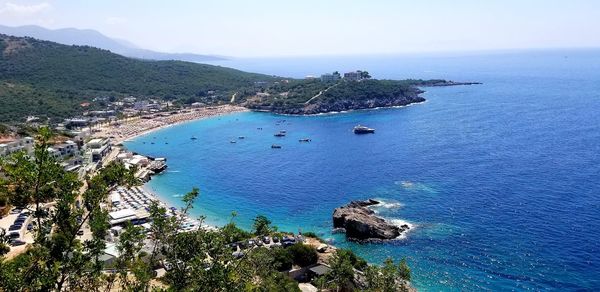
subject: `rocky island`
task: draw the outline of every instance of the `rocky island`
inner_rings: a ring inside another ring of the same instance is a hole
[[[346,236],[349,240],[364,242],[368,242],[394,239],[398,237],[404,232],[411,228],[407,225],[397,226],[388,222],[382,218],[376,215],[374,211],[367,207],[379,204],[376,200],[370,199],[365,201],[353,201],[346,205],[335,209],[333,215],[333,222],[334,228],[341,228],[345,230]]]

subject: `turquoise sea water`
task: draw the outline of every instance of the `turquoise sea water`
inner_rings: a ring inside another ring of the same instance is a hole
[[[247,112],[192,122],[148,134],[126,144],[133,151],[168,158],[169,170],[164,174],[156,177],[147,185],[176,206],[182,194],[197,185],[203,193],[193,212],[206,215],[209,223],[220,224],[227,222],[232,211],[238,212],[237,222],[247,228],[256,214],[268,215],[280,229],[314,231],[334,240],[337,245],[351,248],[372,262],[380,262],[389,256],[396,258],[407,257],[413,270],[415,286],[424,291],[451,290],[600,290],[600,87],[600,51],[538,51],[514,53],[441,56],[390,56],[386,57],[238,60],[221,63],[241,69],[295,77],[335,70],[366,69],[376,78],[445,78],[460,81],[481,81],[483,85],[425,89],[427,102],[403,108],[359,111],[339,114],[302,117]],[[388,204],[376,210],[384,217],[411,223],[415,226],[404,239],[390,243],[362,245],[346,242],[341,234],[331,235],[332,210],[352,199],[380,198]],[[375,135],[353,135],[350,129],[360,123],[378,129]],[[288,130],[287,138],[277,138],[272,135],[279,130]],[[234,144],[228,142],[242,135],[247,137]],[[312,138],[311,143],[299,143],[298,138]],[[272,143],[282,144],[283,149],[270,149]]]

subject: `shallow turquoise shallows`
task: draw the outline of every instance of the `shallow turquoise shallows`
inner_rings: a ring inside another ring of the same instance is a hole
[[[168,158],[169,171],[154,178],[147,186],[176,206],[182,195],[196,185],[202,193],[193,215],[206,215],[208,223],[221,225],[229,221],[231,212],[237,211],[236,222],[249,229],[253,216],[264,213],[282,230],[316,232],[342,246],[351,248],[373,263],[382,262],[386,257],[407,258],[413,271],[415,285],[422,290],[600,290],[600,51],[539,51],[470,56],[441,56],[340,58],[324,59],[236,60],[221,64],[242,69],[296,77],[334,70],[366,69],[377,78],[444,78],[459,81],[481,81],[483,85],[425,89],[427,102],[403,108],[357,111],[348,113],[302,117],[247,112],[192,122],[148,134],[126,144],[128,148],[141,153]],[[387,219],[411,223],[414,227],[405,238],[391,243],[362,245],[346,242],[341,234],[331,235],[333,209],[353,199],[377,198],[386,203],[376,210]],[[377,129],[373,135],[354,135],[351,130],[358,123]],[[280,130],[287,130],[287,137],[279,138],[272,135]],[[312,138],[310,143],[299,143],[300,138]],[[272,144],[282,144],[282,149],[271,149]]]

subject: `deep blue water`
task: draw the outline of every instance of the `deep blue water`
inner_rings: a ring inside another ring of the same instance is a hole
[[[307,117],[280,116],[264,113],[243,113],[189,123],[146,135],[126,144],[131,150],[168,158],[169,170],[151,181],[148,185],[174,204],[194,186],[201,187],[202,196],[193,212],[206,215],[209,223],[220,224],[227,222],[232,211],[238,211],[237,223],[247,228],[256,214],[268,215],[280,229],[314,231],[335,240],[337,245],[351,248],[372,262],[382,262],[386,257],[407,258],[413,270],[415,285],[422,290],[600,290],[600,51],[530,51],[532,52],[442,56],[397,56],[228,61],[221,64],[247,70],[294,77],[334,70],[366,69],[376,78],[445,78],[460,81],[481,81],[483,85],[425,89],[427,102],[405,108],[373,110]],[[334,208],[354,199],[379,198],[391,204],[378,210],[383,217],[411,222],[415,227],[404,239],[393,243],[361,245],[345,242],[342,235],[331,235],[331,215]],[[361,123],[377,129],[376,135],[352,135],[352,126]],[[281,128],[288,131],[288,137],[276,138],[272,135]],[[240,135],[248,137],[234,144],[228,142]],[[312,143],[299,143],[298,138],[311,137]],[[270,149],[272,143],[283,144],[283,149]],[[164,140],[170,143],[145,143]]]

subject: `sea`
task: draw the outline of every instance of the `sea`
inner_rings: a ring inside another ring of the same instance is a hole
[[[354,111],[310,116],[291,116],[257,112],[245,112],[186,123],[147,134],[125,143],[130,150],[168,159],[168,170],[150,181],[146,186],[174,206],[178,206],[183,195],[194,187],[200,188],[201,194],[192,212],[194,216],[205,216],[207,224],[223,225],[233,220],[243,228],[251,228],[253,217],[264,214],[281,230],[296,232],[313,231],[338,246],[351,249],[375,265],[390,257],[397,260],[406,258],[412,270],[414,286],[422,291],[482,291],[529,290],[600,291],[600,50],[577,50],[544,50],[372,56],[343,56],[265,59],[235,59],[215,64],[248,71],[298,78],[335,71],[366,70],[376,79],[441,79],[482,82],[482,85],[424,88],[426,102],[405,107]],[[381,244],[359,244],[346,241],[344,235],[332,232],[332,214],[334,209],[351,201],[370,198],[382,201],[374,210],[381,216],[398,224],[408,224],[413,228],[399,239]],[[375,135],[354,135],[351,129],[358,124],[376,128]],[[280,130],[288,131],[286,138],[273,137]],[[311,138],[311,143],[299,143],[300,138]],[[272,149],[271,144],[280,144],[282,149]]]

